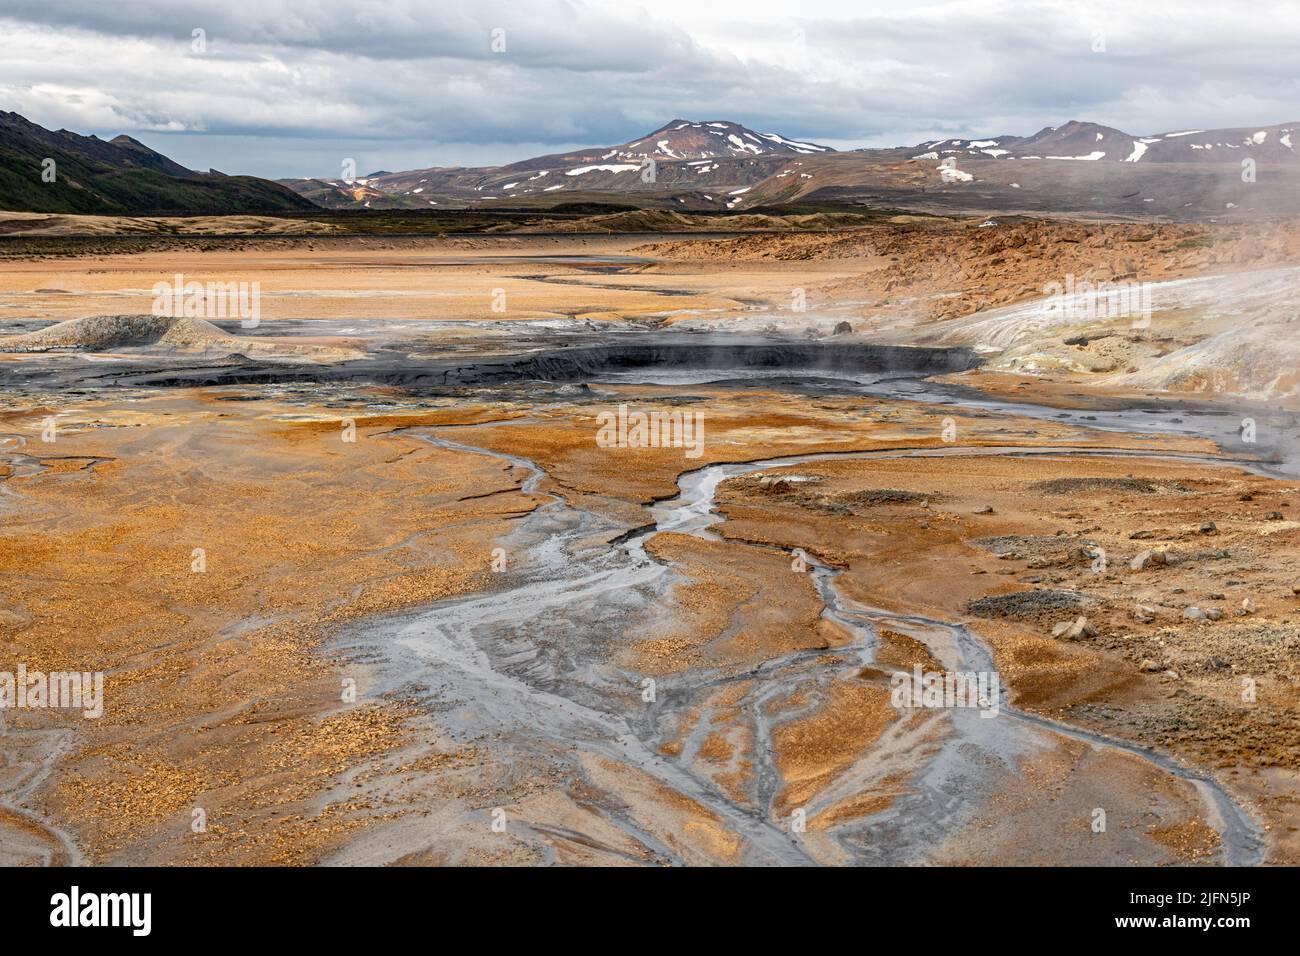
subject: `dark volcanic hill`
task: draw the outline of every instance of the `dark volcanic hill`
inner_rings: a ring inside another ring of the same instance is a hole
[[[315,208],[308,199],[277,183],[249,176],[228,176],[214,171],[199,173],[188,169],[130,137],[121,135],[109,141],[64,130],[50,131],[13,112],[0,112],[0,210],[102,214],[151,214],[162,213],[225,214],[264,212]],[[41,178],[46,159],[54,160],[55,179],[48,183]]]

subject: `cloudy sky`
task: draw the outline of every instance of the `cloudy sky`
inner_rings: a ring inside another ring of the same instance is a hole
[[[105,136],[126,132],[191,167],[270,176],[339,176],[342,160],[355,157],[358,170],[494,164],[581,145],[611,144],[632,139],[673,119],[730,119],[756,129],[838,146],[909,144],[943,135],[1026,133],[1071,119],[1089,119],[1139,134],[1193,127],[1252,126],[1300,119],[1300,5],[1293,0],[1161,0],[1157,3],[1068,0],[889,0],[221,0],[5,0],[0,6],[0,109],[14,110],[43,125]]]

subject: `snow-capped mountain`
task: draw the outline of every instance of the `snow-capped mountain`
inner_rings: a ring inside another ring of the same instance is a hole
[[[830,147],[791,139],[777,133],[758,133],[734,122],[715,120],[698,122],[677,119],[636,140],[612,146],[586,149],[577,152],[539,157],[510,165],[506,169],[535,169],[598,163],[641,163],[648,158],[658,162],[745,158],[767,155],[812,155],[834,152]]]
[[[320,204],[329,206],[416,207],[446,203],[473,203],[588,192],[654,191],[656,182],[674,189],[700,190],[705,202],[722,206],[738,206],[745,189],[774,172],[790,159],[835,154],[833,148],[772,133],[759,133],[733,122],[718,120],[696,122],[678,118],[639,139],[616,145],[536,157],[500,167],[473,169],[436,167],[395,173],[376,174],[356,180],[297,180],[286,184]],[[656,164],[653,178],[647,174],[648,160]]]
[[[1288,190],[1292,169],[1300,179],[1299,123],[1211,130],[1182,130],[1140,137],[1097,123],[1072,121],[1025,136],[1008,135],[932,140],[913,146],[842,151],[775,133],[759,133],[730,121],[677,119],[638,139],[620,144],[541,156],[498,167],[470,168],[435,167],[396,173],[377,173],[355,180],[298,180],[284,183],[313,201],[329,207],[414,208],[532,207],[599,203],[686,210],[728,212],[801,203],[994,212],[1009,209],[1179,218],[1251,215],[1278,208],[1272,189]],[[1246,158],[1272,170],[1264,178],[1271,186],[1246,190],[1240,163]]]

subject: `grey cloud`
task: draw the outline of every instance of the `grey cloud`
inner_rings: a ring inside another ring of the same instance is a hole
[[[194,29],[203,29],[212,52],[248,45],[334,52],[377,60],[413,60],[445,57],[485,61],[501,54],[492,51],[493,30],[502,30],[506,54],[518,63],[576,71],[603,69],[640,70],[671,62],[685,64],[701,55],[686,32],[643,15],[618,14],[578,0],[537,0],[528,4],[503,0],[234,0],[134,0],[123,4],[96,0],[7,0],[3,14],[13,20],[84,30],[104,35],[168,38],[187,47]]]
[[[395,157],[425,154],[427,163],[510,162],[540,150],[623,142],[677,116],[698,119],[726,118],[800,138],[880,145],[908,143],[934,135],[1025,133],[1075,117],[1143,133],[1190,127],[1293,121],[1300,84],[1292,66],[1300,38],[1300,15],[1283,4],[1259,3],[1248,16],[1227,17],[1188,0],[1173,0],[1157,14],[1134,4],[972,3],[896,12],[894,4],[860,4],[835,17],[798,19],[797,7],[779,23],[734,22],[711,27],[684,18],[660,19],[630,4],[549,0],[477,3],[358,0],[271,0],[221,4],[187,0],[126,3],[8,0],[0,33],[0,104],[43,123],[103,134],[165,134],[153,144],[181,143],[191,164],[272,175],[301,174],[317,154],[321,173],[332,174],[340,152],[376,155],[375,165],[398,167],[404,161],[378,158],[388,142]],[[202,56],[189,51],[190,30],[207,29],[210,47]],[[491,27],[506,28],[506,54],[489,52]],[[1107,52],[1091,52],[1092,29],[1106,28]],[[791,55],[795,28],[803,31],[802,59]],[[195,160],[206,140],[213,155]]]

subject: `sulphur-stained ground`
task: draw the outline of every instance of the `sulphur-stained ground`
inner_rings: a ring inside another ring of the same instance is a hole
[[[631,238],[469,248],[229,251],[6,263],[0,277],[7,332],[26,336],[61,320],[149,311],[149,287],[178,273],[263,283],[266,351],[221,361],[271,363],[216,385],[107,383],[96,374],[151,361],[170,369],[213,359],[140,345],[0,354],[0,673],[102,672],[103,716],[44,706],[0,711],[0,862],[125,864],[1066,864],[1300,862],[1300,577],[1300,485],[1264,453],[1225,444],[1176,407],[1139,428],[1105,417],[1141,399],[1072,372],[1037,377],[984,371],[939,377],[950,392],[894,390],[742,374],[669,378],[596,372],[578,381],[439,387],[319,377],[380,346],[399,364],[506,350],[518,321],[540,351],[553,331],[616,338],[649,327],[750,321],[788,296],[793,274],[742,260],[717,267]],[[700,447],[610,447],[600,424],[620,408],[703,416]],[[898,706],[896,675],[914,670],[995,673],[1002,691],[979,706]],[[833,294],[876,268],[821,258],[798,278]],[[1166,276],[1202,265],[1188,235],[1170,233]],[[912,255],[907,238],[869,255]],[[1110,243],[1148,242],[1128,227]]]

